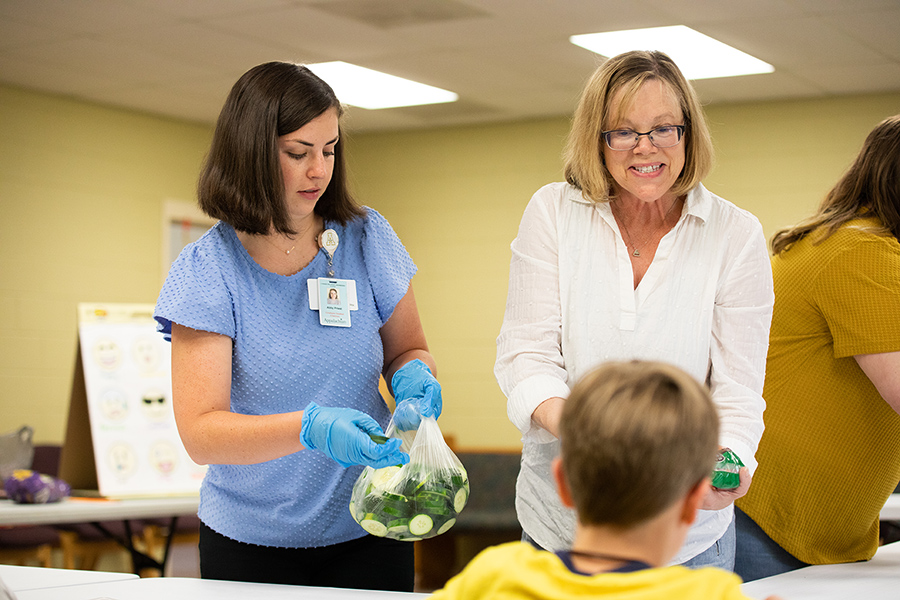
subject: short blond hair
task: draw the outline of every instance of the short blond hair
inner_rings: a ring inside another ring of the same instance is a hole
[[[696,92],[674,62],[666,54],[656,51],[630,51],[609,59],[598,67],[586,85],[577,106],[564,153],[566,181],[581,190],[585,198],[594,202],[604,202],[611,199],[614,181],[604,162],[602,132],[609,129],[621,115],[610,115],[611,102],[619,92],[623,92],[620,111],[625,109],[643,83],[654,79],[663,82],[678,102],[684,117],[685,165],[671,191],[679,196],[694,188],[712,170],[714,150],[705,115]]]
[[[716,457],[719,422],[715,407],[707,389],[684,371],[674,366],[658,362],[632,361],[606,363],[579,380],[565,403],[560,424],[562,471],[569,488],[581,523],[588,525],[609,525],[629,527],[654,517],[683,497],[704,478],[711,474]]]

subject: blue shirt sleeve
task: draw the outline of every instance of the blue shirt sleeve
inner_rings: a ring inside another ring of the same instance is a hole
[[[410,282],[418,269],[400,240],[386,219],[375,210],[367,208],[366,226],[363,233],[362,248],[370,284],[374,294],[376,306],[382,323],[387,322],[396,306],[408,291]]]
[[[171,341],[171,326],[173,322],[194,329],[235,337],[235,325],[233,304],[226,274],[222,267],[222,261],[227,255],[219,230],[221,223],[208,232],[199,240],[185,247],[171,267],[156,304],[154,316],[158,323],[157,330],[162,333],[167,341]]]

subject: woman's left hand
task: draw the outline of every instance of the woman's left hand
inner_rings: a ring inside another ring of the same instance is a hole
[[[420,416],[438,418],[442,410],[441,386],[427,365],[418,358],[405,364],[396,371],[391,380],[391,384],[398,410],[401,409],[401,404],[408,401],[409,408],[416,408],[409,413],[417,412]]]
[[[738,487],[731,489],[720,489],[711,486],[700,508],[703,510],[719,510],[725,508],[739,498],[746,494],[749,489],[752,479],[749,469],[743,466],[739,471],[740,483]]]

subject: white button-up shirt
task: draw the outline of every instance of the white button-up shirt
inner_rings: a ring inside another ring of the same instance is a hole
[[[756,466],[754,455],[763,431],[763,388],[768,337],[774,298],[770,261],[760,223],[753,215],[718,197],[699,185],[688,194],[680,221],[661,239],[651,265],[635,290],[630,255],[608,203],[593,203],[584,199],[580,191],[567,183],[552,183],[538,190],[526,209],[513,244],[506,314],[498,340],[495,374],[508,402],[508,418],[523,434],[523,461],[517,484],[517,512],[524,531],[545,549],[557,550],[571,547],[576,516],[559,502],[549,465],[560,449],[555,437],[532,423],[531,416],[538,405],[550,397],[567,397],[574,382],[600,363],[612,360],[644,359],[664,361],[679,366],[700,381],[708,383],[721,420],[720,445],[731,448],[753,472]],[[722,536],[732,520],[733,506],[717,511],[700,511],[683,547],[672,563],[684,562],[707,549]]]

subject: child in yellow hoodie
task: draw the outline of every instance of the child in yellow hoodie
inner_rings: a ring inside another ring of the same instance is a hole
[[[740,589],[741,580],[732,573],[714,568],[689,569],[681,566],[664,566],[678,551],[708,489],[718,447],[718,416],[707,389],[681,370],[665,363],[635,361],[603,364],[576,384],[566,402],[560,424],[561,455],[553,462],[553,472],[563,504],[576,512],[578,519],[573,547],[556,553],[537,549],[528,542],[515,542],[486,549],[432,596],[436,599],[562,599],[605,596],[633,600],[690,600],[747,599]]]

